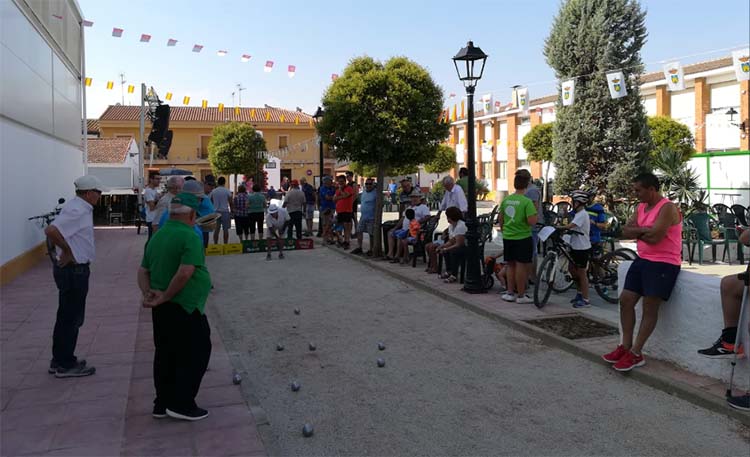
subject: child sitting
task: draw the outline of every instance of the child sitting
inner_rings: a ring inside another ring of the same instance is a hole
[[[405,211],[405,217],[403,227],[408,227],[404,237],[399,239],[399,244],[397,252],[397,258],[401,257],[402,264],[409,264],[409,245],[414,245],[420,235],[421,226],[419,222],[416,218],[416,215],[414,209],[410,208]]]

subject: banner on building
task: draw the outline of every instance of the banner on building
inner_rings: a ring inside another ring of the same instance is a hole
[[[622,71],[614,71],[616,72],[607,73],[606,76],[611,97],[614,99],[618,99],[626,96],[627,92],[624,75]]]
[[[493,102],[493,97],[491,93],[490,94],[486,94],[482,96],[481,100],[482,100],[484,114],[487,115],[492,113]]]
[[[746,80],[750,80],[750,48],[745,48],[745,49],[732,52],[733,64],[737,80],[740,81]]]
[[[575,79],[570,79],[562,82],[561,86],[561,90],[562,106],[570,106],[574,104],[575,96]]]
[[[684,74],[682,65],[678,62],[671,62],[664,65],[663,71],[668,87],[669,91],[677,91],[684,90]]]
[[[517,109],[521,109],[523,113],[528,113],[529,107],[528,88],[519,86],[513,89],[512,98],[513,107]]]

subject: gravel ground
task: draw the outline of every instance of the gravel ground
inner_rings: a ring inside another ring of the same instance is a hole
[[[263,254],[211,257],[208,264],[216,287],[207,306],[238,369],[244,373],[243,389],[251,403],[264,410],[269,423],[259,427],[270,455],[730,455],[750,455],[750,430],[725,417],[705,410],[634,381],[603,366],[596,365],[528,337],[319,247],[311,251],[288,251],[286,260],[266,262]],[[315,425],[314,437],[304,438],[300,430],[306,421]],[[293,379],[301,383],[301,391],[294,393],[289,387]],[[376,359],[385,358],[386,366],[378,369]],[[308,350],[309,341],[317,345],[315,353]],[[376,347],[381,340],[387,346],[383,352]],[[276,344],[284,344],[284,351],[276,351]]]

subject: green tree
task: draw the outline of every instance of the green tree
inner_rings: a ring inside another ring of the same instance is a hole
[[[643,69],[640,51],[646,40],[645,14],[637,0],[566,0],[561,6],[545,44],[544,53],[548,64],[555,70],[557,78],[562,81],[575,77],[575,103],[564,107],[559,96],[553,139],[554,161],[556,167],[555,192],[567,192],[585,185],[607,194],[610,204],[615,196],[623,195],[628,192],[633,177],[648,168],[648,156],[652,146],[644,110],[640,98],[639,82]],[[627,96],[617,99],[610,98],[606,77],[606,71],[623,69]]]
[[[535,125],[523,138],[523,145],[528,154],[529,160],[541,162],[546,162],[546,168],[544,178],[544,187],[543,192],[545,201],[547,198],[548,187],[547,183],[551,164],[554,159],[553,148],[554,122]]]
[[[435,156],[439,143],[448,136],[449,125],[439,121],[443,103],[442,91],[426,69],[404,57],[395,57],[383,63],[369,57],[359,57],[353,59],[340,76],[327,90],[322,99],[325,115],[318,125],[318,132],[327,144],[332,147],[337,158],[375,167],[378,187],[375,227],[379,227],[382,219],[382,194],[384,177],[389,169],[414,166],[431,161]],[[372,248],[375,256],[382,255],[381,231],[376,229]]]
[[[371,177],[377,177],[377,167],[372,165],[364,165],[358,162],[351,162],[350,167],[351,171],[360,176]],[[419,168],[415,165],[408,165],[410,166],[390,168],[385,172],[385,176],[399,176],[417,173]]]
[[[216,126],[213,130],[211,139],[208,146],[209,154],[209,162],[214,173],[221,174],[242,174],[254,176],[266,161],[258,157],[258,153],[266,150],[266,145],[264,140],[249,123],[231,122]]]
[[[693,135],[687,126],[666,116],[654,116],[648,118],[648,125],[653,143],[653,148],[650,154],[652,159],[656,158],[662,149],[669,149],[678,154],[685,163],[695,152]]]
[[[424,163],[425,172],[437,174],[447,172],[456,166],[456,154],[454,149],[446,145],[442,144],[438,148],[435,156],[433,160],[425,164]]]

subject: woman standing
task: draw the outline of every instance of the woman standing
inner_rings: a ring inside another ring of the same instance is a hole
[[[263,226],[264,220],[264,215],[266,204],[266,197],[261,192],[261,186],[257,183],[252,186],[252,192],[247,197],[247,209],[249,229],[249,240],[255,240],[256,226],[258,233],[259,239],[262,240],[264,230]]]

